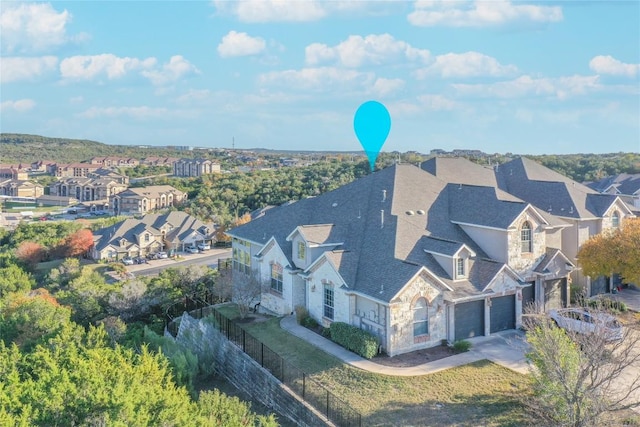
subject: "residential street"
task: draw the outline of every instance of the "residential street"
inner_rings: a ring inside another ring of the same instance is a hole
[[[174,267],[185,267],[191,265],[206,265],[213,268],[217,268],[219,259],[225,259],[230,258],[232,253],[230,249],[214,249],[196,254],[181,253],[179,259],[169,259],[149,260],[147,264],[143,264],[126,266],[127,271],[137,276],[150,276],[159,274],[163,269]]]

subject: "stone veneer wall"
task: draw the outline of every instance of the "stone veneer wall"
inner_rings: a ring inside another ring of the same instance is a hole
[[[292,393],[278,380],[238,347],[230,341],[211,324],[196,319],[185,313],[182,317],[175,341],[183,345],[199,356],[199,360],[211,359],[215,372],[221,375],[236,387],[279,414],[288,418],[299,426],[317,426],[333,424],[310,407]],[[165,336],[173,338],[169,332],[165,330]]]

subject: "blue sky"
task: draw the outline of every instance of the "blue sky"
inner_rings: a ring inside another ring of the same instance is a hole
[[[230,147],[233,138],[237,147],[303,150],[361,150],[353,129],[353,116],[359,105],[372,99],[383,103],[390,111],[392,126],[383,151],[478,149],[489,153],[550,154],[597,152],[640,151],[640,2],[634,1],[425,1],[405,2],[256,0],[252,1],[159,1],[84,1],[39,3],[2,1],[1,5],[1,131],[73,138],[85,138],[112,144],[187,145],[206,147]]]

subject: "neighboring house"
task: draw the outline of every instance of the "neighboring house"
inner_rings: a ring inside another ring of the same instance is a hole
[[[121,167],[134,167],[140,164],[139,160],[132,158],[126,158],[120,157],[110,156],[108,157],[95,157],[90,160],[90,164],[97,164],[103,167],[112,167],[116,168]]]
[[[95,172],[96,170],[101,168],[102,166],[98,164],[82,163],[74,163],[70,164],[59,164],[55,165],[54,172],[53,174],[57,177],[89,177],[91,173]]]
[[[433,158],[421,164],[423,169],[448,182],[495,186],[535,206],[545,217],[556,232],[549,233],[548,246],[561,249],[571,262],[577,265],[577,253],[584,242],[594,235],[606,230],[619,227],[625,217],[634,216],[622,200],[614,195],[603,195],[530,159],[518,158],[493,168],[488,168],[461,158]],[[593,281],[581,274],[577,268],[572,274],[572,282],[583,287],[587,295],[591,296],[609,291],[611,283],[603,278]],[[528,282],[532,278],[525,278]]]
[[[84,204],[97,205],[109,207],[110,201],[115,195],[124,191],[127,189],[127,185],[119,182],[109,177],[101,177],[91,177],[63,178],[53,183],[49,187],[49,193],[51,196],[66,197],[72,197],[76,199],[80,202],[94,202]]]
[[[183,251],[186,246],[195,246],[201,243],[214,243],[214,224],[207,224],[183,212],[175,211],[164,214],[148,214],[140,219],[130,218],[109,227],[94,232],[94,246],[91,252],[92,259],[99,260],[115,261],[127,257],[144,256],[162,251]]]
[[[115,214],[144,214],[156,210],[176,206],[187,200],[187,193],[176,189],[168,185],[159,185],[157,186],[151,186],[136,188],[131,188],[116,195],[112,199],[111,206]]]
[[[49,172],[50,168],[54,166],[57,163],[53,161],[42,160],[38,160],[40,161],[36,161],[31,164],[31,171],[34,172]]]
[[[368,331],[379,337],[382,349],[391,356],[475,336],[486,335],[520,326],[523,307],[534,302],[547,309],[568,305],[568,277],[575,266],[560,249],[560,237],[564,225],[528,203],[497,188],[489,170],[484,181],[473,184],[447,182],[413,165],[395,165],[367,176],[328,193],[270,209],[250,222],[231,230],[235,279],[241,281],[244,274],[255,274],[267,286],[260,299],[262,309],[281,315],[292,313],[297,305],[305,307],[313,318],[325,326],[335,321],[345,322]]]
[[[28,180],[10,179],[0,179],[0,195],[15,197],[23,197],[36,198],[44,194],[44,187],[41,185]]]
[[[640,174],[631,174],[623,173],[616,175],[607,177],[595,182],[584,183],[590,188],[600,193],[606,194],[610,194],[618,196],[629,205],[631,210],[638,216],[640,213]]]
[[[184,177],[198,177],[206,174],[219,173],[221,172],[221,165],[210,160],[200,159],[181,159],[174,162],[173,165],[174,175]]]
[[[22,167],[22,165],[0,165],[0,179],[24,180],[28,180],[28,173]]]

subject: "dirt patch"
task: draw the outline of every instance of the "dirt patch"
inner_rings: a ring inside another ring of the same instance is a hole
[[[431,362],[454,355],[455,351],[451,348],[447,346],[440,345],[435,347],[415,351],[391,357],[384,355],[374,357],[371,361],[381,365],[396,367],[412,367]]]

